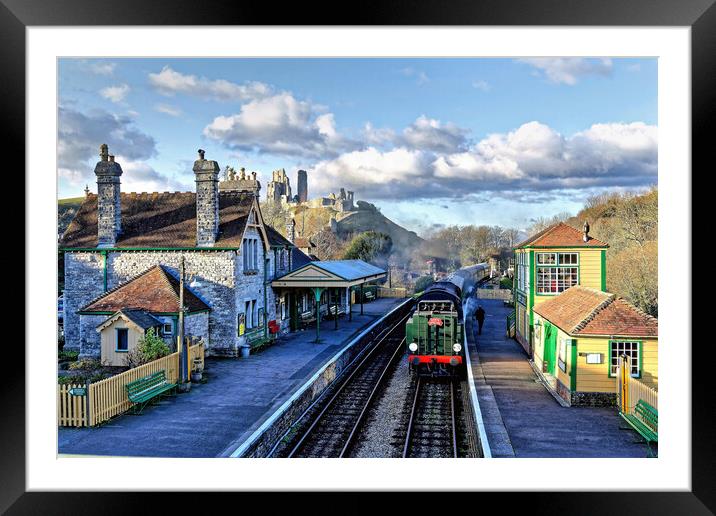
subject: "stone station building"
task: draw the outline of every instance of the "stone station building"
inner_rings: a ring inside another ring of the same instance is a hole
[[[59,248],[64,255],[65,280],[64,303],[65,348],[78,350],[82,357],[99,357],[108,319],[125,320],[127,313],[141,314],[144,321],[158,320],[161,324],[162,336],[169,342],[176,342],[178,327],[180,269],[184,266],[185,292],[185,334],[203,339],[209,356],[239,356],[242,348],[259,346],[277,335],[299,328],[301,312],[312,308],[311,284],[300,290],[272,287],[272,282],[310,264],[311,259],[277,231],[264,223],[258,202],[260,185],[254,177],[229,175],[220,182],[218,162],[205,159],[203,149],[193,166],[196,182],[196,192],[121,193],[120,188],[121,167],[110,154],[106,145],[101,145],[100,159],[95,168],[98,190],[96,195],[88,192],[76,215],[60,239]],[[381,276],[374,274],[358,280],[360,284]]]
[[[280,332],[288,331],[288,321],[277,318],[281,306],[269,284],[272,279],[291,270],[296,251],[293,244],[264,224],[258,202],[258,184],[245,185],[239,181],[219,181],[219,166],[216,161],[206,160],[201,149],[193,167],[196,180],[196,192],[121,193],[120,188],[121,167],[109,153],[106,145],[102,145],[96,168],[98,195],[88,193],[77,214],[58,243],[65,262],[64,325],[66,348],[79,350],[82,356],[98,356],[101,336],[95,327],[108,315],[90,315],[92,305],[129,282],[143,283],[142,274],[157,266],[165,277],[178,281],[180,264],[184,260],[187,289],[209,307],[206,340],[208,355],[236,356],[249,337],[258,333],[268,334],[267,323]],[[113,308],[138,308],[134,299],[126,299],[126,306]],[[165,337],[176,338],[176,329]]]

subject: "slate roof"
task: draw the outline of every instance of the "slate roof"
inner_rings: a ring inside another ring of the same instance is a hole
[[[292,265],[292,269],[295,270],[302,267],[307,264],[313,261],[311,257],[307,255],[298,248],[294,248],[290,251],[292,252],[291,261]]]
[[[121,193],[122,233],[118,236],[116,248],[172,248],[196,246],[196,195],[192,192],[155,192],[153,193]],[[254,201],[253,195],[244,192],[228,191],[219,191],[219,233],[216,243],[217,247],[239,248],[249,213]],[[77,213],[58,243],[60,248],[92,248],[97,246],[97,194],[88,194]]]
[[[294,247],[294,244],[292,243],[282,235],[278,231],[272,227],[266,224],[264,224],[270,246],[287,247]]]
[[[132,309],[124,309],[114,314],[97,326],[99,327],[104,325],[109,321],[113,319],[118,315],[122,315],[139,327],[145,330],[152,327],[160,326],[163,322],[153,316],[148,312],[144,310]]]
[[[342,260],[320,261],[312,261],[311,264],[340,277],[347,281],[351,281],[380,274],[385,274],[387,271],[361,260],[355,260]]]
[[[517,245],[516,248],[529,247],[549,246],[570,247],[608,247],[608,244],[590,236],[589,235],[587,243],[583,239],[583,232],[564,223],[560,222],[549,227],[541,231]]]
[[[635,337],[658,337],[658,320],[640,310],[625,300],[612,294],[581,286],[574,286],[557,296],[535,306],[534,311],[541,316],[571,335],[593,335]]]
[[[130,309],[146,311],[156,313],[179,313],[179,280],[167,269],[161,265],[156,265],[130,280],[107,292],[86,305],[80,312],[116,312],[121,310],[125,312]],[[185,284],[185,306],[192,312],[210,309],[208,305]]]

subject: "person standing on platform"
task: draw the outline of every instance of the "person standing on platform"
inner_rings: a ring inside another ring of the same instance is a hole
[[[485,316],[485,312],[482,306],[478,306],[478,307],[475,313],[475,317],[477,321],[478,325],[478,334],[481,334]]]

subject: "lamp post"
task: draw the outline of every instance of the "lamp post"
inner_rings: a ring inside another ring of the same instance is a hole
[[[180,264],[179,309],[178,340],[179,362],[179,375],[178,390],[181,392],[187,392],[190,388],[191,384],[188,382],[187,351],[184,340],[184,318],[185,314],[184,293],[185,263],[184,257],[182,256]]]

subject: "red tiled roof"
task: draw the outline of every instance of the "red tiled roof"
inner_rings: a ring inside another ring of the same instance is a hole
[[[640,310],[623,299],[617,298],[598,313],[575,333],[585,335],[603,335],[608,336],[612,335],[625,336],[658,337],[658,320]]]
[[[192,192],[121,193],[122,232],[117,239],[116,248],[196,247],[196,195]],[[240,247],[243,234],[249,213],[254,201],[253,195],[243,192],[219,191],[219,233],[216,243],[216,247]],[[97,194],[89,194],[81,205],[76,216],[69,225],[59,243],[59,248],[92,248],[97,246]]]
[[[604,304],[610,301],[613,295],[593,289],[579,286],[573,286],[562,293],[535,306],[533,311],[571,334],[583,320]]]
[[[154,313],[179,313],[179,280],[162,265],[156,265],[141,274],[109,291],[91,302],[79,311],[84,312],[115,312],[120,310],[135,309],[143,310]],[[211,308],[185,285],[184,302],[190,313]]]
[[[572,247],[608,247],[608,244],[590,236],[586,243],[583,239],[583,232],[572,227],[562,222],[560,222],[541,231],[517,245],[516,248],[532,246],[549,246]]]
[[[580,286],[574,286],[559,295],[536,306],[533,311],[571,335],[594,335],[636,337],[658,337],[658,323],[657,319],[641,311],[623,299],[611,294]]]

